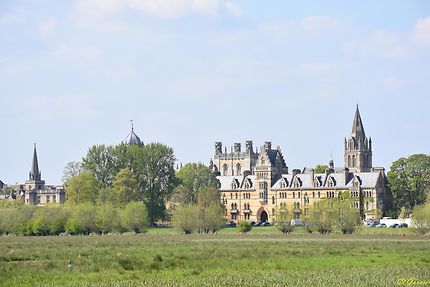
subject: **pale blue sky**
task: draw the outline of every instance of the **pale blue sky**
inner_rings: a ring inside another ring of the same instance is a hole
[[[92,144],[117,144],[129,134],[131,118],[135,123],[135,130],[145,143],[158,141],[173,147],[179,162],[208,162],[212,155],[214,141],[221,141],[229,146],[250,139],[259,147],[267,139],[280,146],[290,169],[326,163],[332,154],[336,166],[343,166],[343,139],[350,134],[355,105],[359,103],[366,134],[372,137],[374,149],[374,165],[387,167],[397,158],[415,153],[430,153],[429,111],[430,101],[430,1],[342,1],[170,0],[96,0],[74,1],[23,0],[19,1],[0,1],[0,179],[7,183],[26,181],[31,162],[33,142],[38,144],[39,162],[44,179],[50,184],[60,184],[65,163],[81,159]]]

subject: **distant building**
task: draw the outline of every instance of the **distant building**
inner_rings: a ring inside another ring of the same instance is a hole
[[[65,194],[64,187],[61,185],[53,186],[55,185],[46,185],[44,180],[42,180],[41,172],[39,168],[37,154],[36,145],[35,143],[31,170],[29,173],[29,180],[26,181],[24,185],[25,197],[25,204],[32,205],[42,205],[50,203],[64,203],[66,199]]]
[[[244,152],[241,148],[241,143],[236,143],[229,153],[226,148],[222,152],[222,142],[215,142],[215,155],[210,163],[210,167],[220,181],[221,200],[226,208],[226,219],[231,220],[273,221],[276,217],[276,211],[286,209],[294,214],[297,219],[307,214],[308,210],[314,202],[326,198],[334,198],[347,193],[353,200],[353,208],[359,208],[363,217],[370,211],[377,208],[384,210],[391,202],[391,194],[386,184],[386,177],[384,169],[372,167],[372,141],[366,137],[359,110],[357,106],[352,128],[351,136],[345,139],[344,155],[345,167],[341,169],[335,169],[333,160],[329,161],[329,167],[325,173],[319,174],[312,169],[299,170],[295,168],[290,174],[280,148],[273,149],[270,141],[265,143],[259,150],[254,151],[252,141],[246,141]]]

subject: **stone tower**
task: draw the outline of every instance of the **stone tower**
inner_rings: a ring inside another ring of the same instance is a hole
[[[34,144],[33,160],[32,161],[31,171],[29,173],[29,178],[25,183],[25,188],[27,204],[38,204],[39,200],[37,196],[39,191],[45,189],[45,182],[43,179],[42,181],[41,172],[39,168],[36,148],[36,144]]]
[[[349,138],[345,138],[344,149],[344,159],[345,167],[354,172],[369,172],[372,167],[372,142],[371,138],[367,139],[364,129],[359,110],[358,105],[357,106],[353,122],[351,135]]]

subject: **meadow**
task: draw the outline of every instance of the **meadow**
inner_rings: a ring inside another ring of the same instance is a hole
[[[273,228],[255,228],[248,234],[239,234],[236,229],[225,229],[217,234],[207,235],[198,234],[182,235],[171,229],[151,229],[145,234],[70,236],[23,237],[13,236],[0,236],[0,286],[6,286],[398,286],[402,278],[423,281],[430,281],[430,241],[428,236],[418,236],[406,229],[363,229],[351,235],[344,235],[337,233],[327,235],[309,234],[300,229],[289,235],[285,235]]]

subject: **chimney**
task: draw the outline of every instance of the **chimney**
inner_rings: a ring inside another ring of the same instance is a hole
[[[264,145],[264,148],[266,151],[271,150],[271,142],[270,141],[266,141]]]

